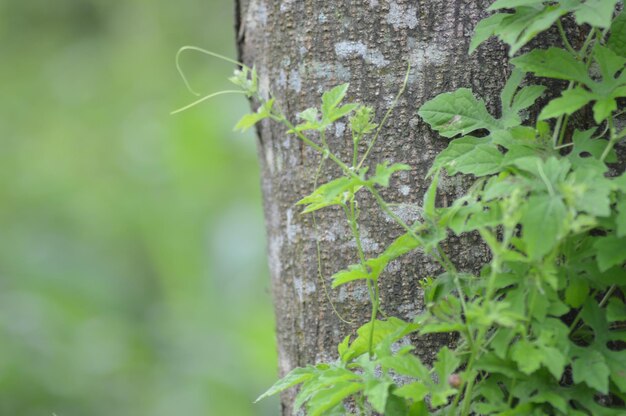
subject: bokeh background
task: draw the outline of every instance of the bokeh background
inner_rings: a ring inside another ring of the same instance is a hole
[[[232,126],[248,110],[245,98],[222,96],[173,117],[169,112],[196,99],[184,87],[173,62],[178,48],[185,45],[199,46],[235,58],[232,0],[0,0],[0,416],[277,415],[278,403],[273,399],[253,405],[253,399],[273,382],[276,372],[272,309],[265,260],[264,231],[254,137],[233,133]],[[226,81],[234,66],[189,51],[181,61],[195,89],[209,93],[230,87]]]

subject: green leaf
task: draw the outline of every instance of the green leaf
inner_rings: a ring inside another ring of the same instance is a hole
[[[319,391],[311,397],[307,404],[308,412],[308,416],[317,416],[326,415],[326,412],[330,410],[336,406],[341,404],[343,400],[363,389],[363,385],[359,383],[349,382],[343,382],[335,384],[334,386]]]
[[[437,355],[437,359],[433,366],[433,368],[438,377],[438,382],[433,387],[431,393],[431,404],[433,407],[437,407],[447,403],[450,396],[456,393],[458,391],[447,383],[451,374],[457,369],[460,364],[460,359],[446,346],[440,349]]]
[[[589,286],[586,280],[580,278],[576,278],[571,280],[565,291],[565,300],[570,307],[577,308],[582,306],[587,299],[589,295]]]
[[[593,109],[594,121],[599,124],[606,119],[610,117],[613,111],[617,110],[617,103],[615,99],[611,98],[605,98],[601,99],[598,99],[596,103],[594,104]]]
[[[512,110],[518,112],[527,108],[534,104],[536,100],[542,96],[546,89],[546,87],[544,86],[533,85],[522,88],[516,95],[512,104]]]
[[[500,24],[503,19],[509,15],[501,12],[488,17],[480,21],[476,26],[474,30],[474,34],[471,40],[468,54],[471,54],[475,51],[477,47],[489,38],[494,35],[494,31]]]
[[[307,121],[311,123],[315,123],[319,121],[318,113],[318,109],[314,107],[311,107],[297,114],[297,117],[303,120]]]
[[[571,54],[563,49],[552,47],[548,49],[536,49],[524,55],[518,57],[511,60],[512,64],[524,71],[533,73],[538,76],[559,79],[576,81],[585,84],[590,84],[593,82],[588,75],[586,67],[584,63],[578,60]]]
[[[399,237],[390,244],[381,255],[390,261],[421,246],[422,244],[420,240],[416,240],[411,234],[407,232]]]
[[[626,237],[619,237],[612,235],[605,237],[599,238],[594,245],[597,250],[597,261],[600,271],[604,272],[613,266],[618,266],[622,264],[626,261]]]
[[[359,106],[356,110],[354,115],[349,120],[351,129],[354,134],[355,139],[359,136],[366,134],[376,129],[378,125],[372,122],[373,118],[374,112],[373,108],[366,106]]]
[[[348,334],[338,346],[338,352],[339,356],[342,361],[349,347],[350,343],[351,336],[349,335]]]
[[[490,10],[489,11],[507,8],[507,9],[514,8],[522,6],[529,6],[542,5],[544,0],[497,0],[486,10]]]
[[[566,356],[558,348],[552,347],[539,346],[539,348],[543,354],[542,359],[542,363],[554,377],[556,380],[560,380],[565,369],[568,361]]]
[[[377,320],[374,322],[373,341],[373,349],[384,340],[388,338],[394,342],[401,339],[408,334],[416,330],[416,325],[411,323],[406,322],[394,317],[390,317],[386,320]],[[372,323],[368,322],[357,329],[357,337],[352,343],[346,352],[344,357],[347,362],[368,352],[371,328]]]
[[[587,0],[577,8],[574,14],[576,21],[579,25],[585,24],[601,28],[606,28],[610,26],[612,21],[612,16],[616,5],[619,0]]]
[[[616,206],[617,214],[615,218],[616,223],[617,227],[616,232],[617,237],[626,237],[626,195],[621,195],[618,200]]]
[[[344,201],[348,194],[356,193],[362,186],[361,182],[354,178],[342,177],[331,181],[319,187],[311,194],[298,201],[296,205],[307,205],[302,213],[307,213],[315,211],[325,207],[344,203]]]
[[[460,134],[465,135],[474,131],[482,129],[493,130],[498,130],[503,128],[500,122],[491,116],[486,109],[485,104],[482,100],[477,100],[469,89],[461,88],[454,92],[441,94],[422,105],[418,113],[433,129],[439,132],[442,136],[450,138]]]
[[[509,55],[512,56],[522,47],[540,33],[552,26],[560,17],[569,11],[559,5],[552,5],[541,8],[522,6],[515,9],[515,13],[510,15],[503,19],[499,26],[494,32],[501,40],[510,45]]]
[[[594,46],[594,60],[598,63],[604,82],[611,81],[612,88],[615,81],[616,74],[623,69],[626,62],[626,58],[619,55],[610,49],[599,44]]]
[[[322,95],[322,105],[321,109],[322,113],[325,118],[329,118],[330,113],[337,107],[344,98],[346,94],[349,87],[349,83],[345,83],[340,85],[333,88]]]
[[[552,100],[544,107],[539,116],[540,121],[541,120],[558,117],[564,114],[572,114],[590,102],[595,99],[595,95],[592,93],[580,87],[577,87],[572,89],[563,91],[561,97]]]
[[[607,312],[606,316],[608,322],[626,321],[626,306],[623,301],[614,297],[609,300],[607,307]],[[626,374],[623,375],[626,377]]]
[[[350,103],[333,109],[325,115],[324,124],[329,124],[349,114],[357,108],[358,104],[353,103]]]
[[[385,410],[386,405],[389,394],[389,390],[393,383],[387,380],[381,380],[373,379],[367,381],[364,391],[368,401],[376,412],[383,413]]]
[[[574,145],[571,153],[567,156],[573,167],[578,167],[587,164],[588,159],[599,161],[606,147],[607,143],[605,140],[591,139],[596,129],[590,129],[585,131],[575,130],[572,141]],[[616,154],[613,149],[606,158],[605,161],[608,163],[614,163],[618,160]]]
[[[342,285],[352,281],[363,279],[370,279],[373,277],[360,265],[350,265],[348,270],[343,270],[335,274],[331,277],[332,281],[332,287],[335,288]]]
[[[511,357],[517,364],[518,369],[525,374],[529,375],[540,369],[544,357],[543,353],[534,343],[521,339],[512,346],[511,351]]]
[[[564,228],[564,222],[566,214],[566,208],[561,198],[557,196],[546,195],[533,195],[528,198],[526,208],[521,219],[523,238],[526,245],[526,250],[531,260],[538,260],[551,251],[563,236]]]
[[[577,358],[572,364],[573,378],[575,383],[584,383],[593,389],[604,394],[608,394],[609,378],[610,370],[606,363],[604,356],[599,351],[588,348],[581,348]]]
[[[493,174],[501,170],[502,163],[504,156],[495,146],[488,144],[484,144],[475,147],[468,152],[451,161],[446,168],[451,175],[460,172],[464,174],[472,174],[477,177]]]
[[[405,354],[400,356],[396,355],[385,357],[379,360],[379,362],[383,369],[390,369],[399,374],[400,375],[410,376],[419,380],[429,380],[429,371],[422,363],[418,357],[412,354]],[[416,398],[413,400],[421,400],[421,398]],[[398,394],[396,390],[396,394]]]
[[[279,380],[264,393],[258,397],[255,401],[255,403],[267,397],[274,395],[283,391],[298,384],[300,384],[314,377],[315,371],[314,367],[307,367],[305,368],[297,368],[288,373],[287,375]]]
[[[388,397],[385,409],[382,413],[386,416],[410,416],[407,402],[402,398],[394,394],[392,394]]]
[[[615,384],[622,393],[626,393],[626,352],[622,350],[623,351],[605,351],[604,355],[608,366],[610,370],[610,378]]]
[[[274,99],[271,99],[261,105],[255,113],[247,114],[242,117],[235,126],[233,130],[244,132],[246,131],[260,121],[269,117],[270,117],[274,101]]]
[[[610,28],[610,35],[606,46],[618,55],[626,58],[626,10],[622,10],[622,11],[614,20]]]
[[[507,109],[511,107],[513,100],[513,98],[519,87],[525,75],[524,72],[518,69],[514,69],[509,77],[502,90],[500,96],[502,107],[503,109]]]
[[[379,185],[384,187],[388,187],[390,178],[392,174],[398,171],[404,171],[409,170],[412,168],[406,164],[396,163],[390,166],[388,161],[386,161],[381,164],[377,164],[376,169],[375,175],[369,178],[371,182]]]
[[[452,141],[446,149],[437,156],[430,171],[441,168],[445,168],[449,175],[454,175],[460,172],[466,174],[472,174],[478,177],[492,174],[500,171],[504,155],[486,138],[478,138],[471,136],[468,136]]]
[[[424,383],[420,382],[415,382],[406,384],[393,391],[395,395],[402,397],[406,399],[411,400],[418,402],[424,399],[428,393],[429,389]]]

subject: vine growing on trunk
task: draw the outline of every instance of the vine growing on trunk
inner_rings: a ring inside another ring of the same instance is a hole
[[[364,281],[371,300],[371,320],[340,342],[336,361],[294,369],[260,396],[258,400],[299,385],[294,409],[305,407],[309,416],[354,414],[417,415],[626,415],[626,267],[626,173],[616,174],[610,166],[618,161],[615,145],[626,137],[626,129],[617,119],[626,112],[626,13],[620,0],[496,0],[489,9],[499,11],[477,24],[469,52],[493,35],[509,45],[514,69],[500,95],[501,117],[495,118],[468,88],[439,95],[421,106],[417,114],[444,138],[452,139],[446,149],[437,156],[427,176],[432,180],[421,207],[422,220],[409,224],[396,215],[380,193],[395,172],[411,169],[408,165],[382,161],[372,172],[364,166],[390,111],[379,124],[373,120],[374,109],[359,103],[343,103],[349,84],[340,85],[322,94],[321,107],[302,110],[295,122],[284,115],[274,97],[264,101],[257,91],[256,70],[242,65],[231,80],[243,93],[261,102],[257,112],[244,116],[235,128],[245,130],[266,119],[285,125],[290,134],[339,167],[342,175],[320,186],[298,203],[306,214],[334,205],[342,208],[356,244],[355,264],[332,275],[332,288],[354,281]],[[390,261],[420,249],[440,264],[444,272],[415,283],[422,285],[425,309],[411,321],[379,316],[378,280]],[[368,258],[362,249],[356,193],[370,192],[380,209],[405,231],[377,256]],[[475,232],[489,249],[492,257],[477,275],[459,271],[440,244],[451,234],[458,235]],[[397,343],[410,334],[453,333],[459,338],[455,348],[441,347],[432,366],[425,366],[409,347]],[[446,207],[436,206],[438,181],[442,171],[449,175],[472,175],[474,182],[465,195]],[[343,160],[328,147],[325,135],[334,122],[347,117],[354,145],[351,160]],[[545,94],[541,79],[563,80],[566,87],[538,111],[537,121],[529,123],[526,110]],[[561,35],[561,45],[517,53],[538,34],[554,26]],[[587,38],[578,49],[566,36],[561,20],[573,18]],[[571,125],[571,117],[586,110],[594,116],[589,128],[580,130]]]

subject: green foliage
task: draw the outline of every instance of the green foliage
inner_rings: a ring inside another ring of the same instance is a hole
[[[565,48],[534,49],[510,61],[515,67],[501,94],[501,117],[490,114],[485,103],[466,88],[440,95],[423,104],[417,114],[444,138],[454,138],[436,158],[428,175],[432,179],[421,208],[422,220],[410,225],[395,216],[376,188],[392,186],[394,173],[411,167],[382,161],[371,176],[359,160],[358,142],[378,128],[371,108],[358,104],[341,104],[349,90],[346,83],[323,94],[321,107],[308,109],[297,115],[302,122],[294,126],[272,103],[262,105],[260,112],[249,117],[246,125],[267,117],[284,124],[295,136],[337,165],[342,173],[297,202],[305,206],[303,214],[332,206],[343,210],[355,240],[357,263],[332,275],[333,287],[348,284],[366,284],[373,308],[370,320],[338,345],[338,360],[292,371],[259,398],[300,385],[295,407],[305,406],[308,414],[464,415],[517,414],[547,415],[624,414],[626,394],[625,306],[623,300],[626,288],[626,175],[610,176],[609,165],[618,161],[613,146],[626,135],[614,120],[618,115],[618,100],[626,96],[626,58],[623,53],[624,13],[614,18],[617,0],[497,0],[490,9],[505,10],[478,23],[471,50],[494,34],[510,46],[511,56],[541,32],[556,24]],[[446,269],[443,274],[422,280],[425,309],[409,323],[394,317],[379,319],[378,283],[389,262],[420,248]],[[369,192],[381,209],[406,231],[375,257],[367,258],[361,246],[357,193]],[[472,232],[480,236],[492,256],[477,275],[457,271],[440,244],[450,233],[460,235]],[[421,336],[434,333],[453,333],[459,338],[456,349],[441,348],[430,366],[423,364],[407,342],[407,335]],[[343,161],[326,145],[325,132],[336,120],[351,114],[349,125],[355,146],[351,164]],[[530,125],[524,112],[544,94],[545,86],[522,84],[529,72],[536,77],[568,81],[570,85],[538,111],[540,120]],[[464,195],[445,208],[436,206],[439,178],[443,175],[473,175],[475,182]],[[587,38],[579,50],[573,49],[560,20],[570,13],[579,25],[589,25]],[[567,129],[570,116],[587,107],[592,108],[595,126],[585,131]]]

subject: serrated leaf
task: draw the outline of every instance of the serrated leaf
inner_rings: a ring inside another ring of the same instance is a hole
[[[544,0],[497,0],[486,10],[490,10],[489,11],[507,8],[513,8],[523,6],[529,6],[542,5]]]
[[[360,265],[350,265],[347,270],[343,270],[335,274],[331,277],[332,281],[332,289],[342,285],[356,280],[365,279],[370,279],[372,278],[368,272]]]
[[[343,382],[319,391],[311,397],[307,404],[308,414],[310,416],[317,416],[326,415],[326,412],[338,405],[340,405],[343,400],[363,389],[363,385],[359,383],[349,382]]]
[[[556,380],[560,380],[565,369],[567,364],[567,358],[563,355],[562,351],[557,348],[553,347],[540,346],[540,349],[543,355],[542,363],[554,377]]]
[[[472,174],[477,177],[493,174],[501,170],[502,163],[504,156],[495,146],[488,144],[482,144],[474,147],[468,152],[451,161],[447,165],[446,169],[452,176],[458,172],[466,174]]]
[[[600,271],[603,272],[614,266],[618,266],[622,264],[626,261],[626,237],[618,237],[613,235],[609,235],[598,239],[594,244],[594,246],[597,250],[597,261]]]
[[[379,257],[386,264],[395,259],[423,245],[422,241],[414,238],[410,233],[406,232],[406,233],[395,239],[385,250]]]
[[[357,108],[358,104],[353,103],[349,103],[340,107],[333,108],[329,113],[325,114],[325,122],[329,123],[333,122],[349,114]]]
[[[515,13],[503,19],[498,28],[495,29],[495,33],[501,40],[510,45],[509,55],[512,56],[522,47],[540,33],[552,26],[560,17],[569,11],[560,5],[552,5],[541,8],[530,6],[521,6],[515,9]]]
[[[604,356],[599,351],[588,348],[582,350],[572,364],[573,378],[575,383],[584,383],[593,389],[604,394],[608,394],[609,378],[610,370],[606,363]]]
[[[422,363],[418,357],[411,354],[407,354],[400,356],[396,355],[384,357],[379,361],[381,366],[386,369],[390,369],[399,374],[412,377],[421,380],[425,380],[429,379],[429,371]],[[416,400],[421,400],[421,398],[417,398]]]
[[[619,0],[587,0],[579,6],[578,6],[574,14],[576,21],[579,25],[585,24],[601,28],[606,28],[610,26],[612,21],[612,16],[616,5]]]
[[[512,105],[512,109],[518,112],[529,107],[535,103],[537,99],[541,97],[546,90],[545,86],[532,85],[522,88],[516,95],[513,101]]]
[[[617,103],[615,99],[611,98],[604,98],[596,101],[593,108],[594,121],[599,124],[606,119],[611,116],[613,111],[617,110]]]
[[[343,361],[344,356],[347,351],[349,347],[351,336],[349,335],[348,334],[338,346],[338,353],[341,360]]]
[[[607,43],[607,47],[617,54],[623,57],[626,57],[626,8],[616,17],[611,25],[610,30],[610,35]]]
[[[457,392],[457,390],[448,384],[448,377],[457,369],[460,364],[460,360],[448,347],[442,347],[437,354],[437,359],[433,366],[433,368],[438,377],[438,383],[434,384],[431,391],[431,404],[433,407],[437,407],[447,403],[449,397]]]
[[[613,297],[609,301],[606,309],[607,311],[606,317],[608,322],[626,321],[626,306],[623,301],[617,298]],[[626,377],[626,374],[623,375]]]
[[[465,135],[474,131],[482,129],[493,130],[498,130],[503,128],[500,122],[491,116],[486,109],[485,104],[482,100],[477,100],[469,89],[461,88],[454,92],[441,94],[422,105],[418,113],[431,127],[434,130],[438,131],[440,135],[450,138],[459,135]]]
[[[382,380],[372,379],[374,380],[369,380],[365,387],[364,392],[366,396],[368,401],[376,412],[383,413],[385,410],[386,405],[389,394],[389,390],[393,383],[387,380]]]
[[[273,107],[274,99],[271,99],[261,105],[255,113],[247,114],[242,117],[235,126],[233,130],[244,132],[246,131],[260,121],[269,117],[270,117],[271,113]]]
[[[518,369],[525,374],[530,375],[539,369],[543,361],[543,352],[534,344],[522,339],[514,344],[511,349],[511,357],[517,364]]]
[[[572,89],[563,91],[561,97],[552,100],[544,107],[539,116],[539,120],[546,120],[546,119],[558,117],[564,114],[572,114],[590,102],[595,99],[595,95],[581,87],[577,87]]]
[[[384,187],[388,187],[390,178],[392,174],[399,171],[404,171],[412,169],[410,166],[405,164],[397,163],[390,165],[388,161],[386,161],[381,164],[377,164],[376,169],[375,175],[369,178],[370,181],[374,183]]]
[[[615,218],[617,228],[616,231],[616,235],[621,238],[622,237],[626,237],[626,196],[621,195],[618,200],[616,206],[617,214]]]
[[[604,82],[611,81],[615,82],[615,77],[618,72],[624,69],[626,62],[626,58],[619,55],[610,49],[598,44],[594,48],[594,58],[600,69]]]
[[[302,213],[307,213],[315,211],[328,206],[337,205],[343,203],[346,193],[356,193],[360,188],[362,186],[360,182],[354,178],[341,177],[320,186],[311,194],[303,198],[297,202],[297,205],[306,205],[306,206]]]
[[[576,81],[585,84],[593,83],[588,74],[586,66],[567,51],[559,48],[552,47],[547,49],[536,49],[524,55],[518,57],[511,60],[512,64],[524,71],[533,73],[538,76],[559,79]]]
[[[587,299],[589,295],[589,286],[586,280],[580,278],[576,278],[571,281],[567,287],[565,293],[565,300],[570,307],[577,308],[582,306]]]
[[[518,69],[514,69],[509,77],[502,90],[500,96],[502,108],[510,108],[513,102],[513,98],[521,83],[524,77],[524,72]]]
[[[522,227],[523,239],[526,244],[526,250],[529,256],[533,260],[538,260],[551,251],[557,244],[562,237],[566,212],[566,208],[561,198],[557,196],[546,195],[533,195],[528,198],[527,205],[521,220]]]
[[[626,392],[626,351],[605,351],[604,353],[605,359],[610,370],[610,377],[611,381],[615,384],[622,393]]]
[[[353,116],[349,119],[350,127],[354,135],[355,141],[358,137],[375,130],[378,125],[373,122],[373,118],[374,112],[373,108],[366,106],[357,107]]]
[[[467,53],[472,54],[477,48],[477,47],[489,38],[494,35],[495,29],[499,26],[501,22],[508,14],[504,13],[499,13],[488,17],[480,21],[475,27],[473,36],[470,43],[469,52]]]
[[[571,166],[579,167],[585,164],[587,159],[594,159],[599,161],[607,145],[605,140],[591,139],[596,129],[590,129],[585,131],[575,130],[572,141],[574,145],[572,151],[567,157],[573,165]],[[617,160],[617,156],[613,148],[604,161],[608,163],[615,163]]]
[[[468,136],[452,141],[445,150],[436,157],[429,172],[433,172],[443,168],[452,176],[459,172],[466,174],[472,174],[479,177],[499,172],[505,157],[492,142],[491,137],[483,138],[478,138],[471,136]]]
[[[267,397],[274,395],[283,391],[298,384],[300,384],[314,377],[315,369],[311,367],[304,368],[297,368],[288,373],[287,375],[279,380],[273,385],[264,393],[258,397],[255,401],[255,403]]]
[[[412,383],[406,384],[396,389],[393,394],[406,399],[411,400],[418,402],[424,399],[429,392],[429,388],[421,382],[414,382]]]
[[[349,87],[349,83],[344,83],[333,88],[322,95],[322,105],[321,110],[324,117],[327,118],[332,111],[334,109],[338,106],[345,96]]]
[[[416,330],[416,325],[411,323],[406,322],[394,317],[390,317],[386,320],[376,320],[374,323],[374,330],[372,340],[374,350],[377,345],[387,338],[393,342],[401,339],[408,334]],[[357,338],[354,340],[345,354],[345,360],[348,361],[360,356],[368,351],[372,323],[368,322],[357,329]]]

